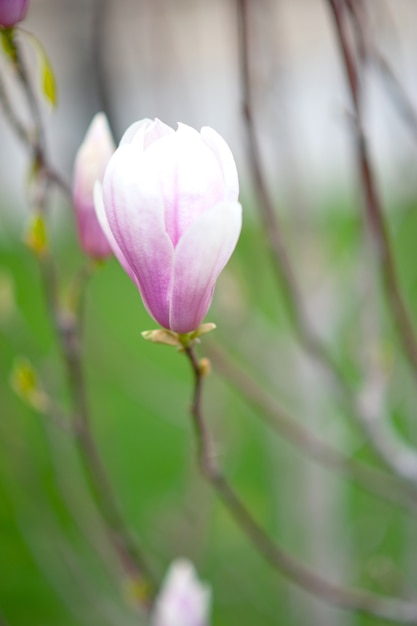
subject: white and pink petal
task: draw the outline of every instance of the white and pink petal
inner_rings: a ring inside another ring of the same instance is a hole
[[[223,174],[226,190],[224,200],[233,202],[237,201],[239,192],[239,185],[237,169],[231,150],[225,141],[215,130],[210,127],[203,127],[201,130],[201,138],[213,153],[218,161],[220,167]]]
[[[199,134],[191,129],[186,130],[181,127],[176,133],[168,135],[153,143],[146,151],[146,158],[149,169],[156,173],[164,204],[166,230],[175,247],[184,233],[195,219],[206,210],[215,204],[224,200],[225,192],[222,173],[219,165],[211,150],[201,140]]]
[[[105,174],[103,186],[103,196],[106,216],[110,231],[128,266],[134,274],[134,279],[139,288],[147,310],[158,323],[165,327],[169,327],[169,294],[174,247],[165,231],[163,203],[155,173],[144,157],[145,153],[136,147],[126,144],[118,149],[113,157]]]
[[[223,202],[214,206],[198,217],[185,233],[175,249],[170,297],[170,303],[169,328],[180,333],[186,333],[196,329],[203,320],[211,303],[215,285],[217,279],[230,257],[237,243],[241,231],[242,215],[241,206],[238,202],[230,203]]]

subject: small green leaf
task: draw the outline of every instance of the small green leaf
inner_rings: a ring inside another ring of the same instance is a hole
[[[23,357],[16,360],[16,361],[12,370],[10,379],[11,385],[17,394],[25,399],[29,399],[37,388],[37,380],[35,370],[29,361]]]
[[[17,60],[17,56],[16,45],[14,39],[14,28],[2,28],[0,31],[2,48],[5,53],[14,64]]]
[[[46,254],[48,248],[46,227],[44,219],[42,214],[38,213],[32,217],[25,237],[25,241],[27,245],[39,258]]]
[[[48,398],[41,388],[39,387],[36,372],[31,363],[25,358],[17,358],[13,366],[10,376],[10,385],[17,395],[28,404],[37,410],[42,412],[46,411],[48,404]]]
[[[43,85],[43,92],[48,102],[54,107],[57,105],[57,101],[56,84],[55,77],[52,68],[46,55],[41,56],[41,66]]]
[[[40,65],[41,83],[41,88],[47,102],[54,108],[57,104],[57,93],[55,76],[48,56],[42,44],[34,34],[21,28],[18,30],[28,36],[38,55]]]

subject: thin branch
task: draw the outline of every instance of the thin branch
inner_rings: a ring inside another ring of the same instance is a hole
[[[9,123],[19,140],[30,150],[34,165],[38,174],[48,181],[58,187],[67,198],[71,199],[72,193],[70,186],[54,168],[49,164],[46,154],[43,126],[41,121],[41,117],[35,94],[32,88],[17,42],[13,40],[15,47],[16,57],[16,61],[14,65],[21,83],[32,116],[34,121],[35,130],[28,131],[17,115],[15,110],[8,97],[4,82],[0,75],[0,102],[3,108],[3,111]]]
[[[43,126],[41,113],[38,101],[29,76],[17,41],[15,41],[16,61],[17,72],[28,103],[35,129],[35,138],[32,146],[34,154],[34,160],[43,176],[53,183],[60,187],[63,192],[71,198],[71,190],[69,186],[55,170],[49,165],[47,157],[45,132]]]
[[[394,471],[401,479],[417,488],[417,453],[398,437],[394,443],[390,440],[387,432],[383,432],[373,418],[369,416],[346,379],[340,366],[311,326],[297,282],[292,270],[280,232],[274,205],[268,190],[261,166],[261,156],[254,123],[249,62],[249,25],[250,21],[249,8],[251,0],[237,0],[238,30],[240,70],[246,133],[247,131],[249,156],[259,200],[258,206],[261,213],[266,239],[269,243],[274,271],[276,275],[283,283],[293,322],[301,344],[312,358],[330,375],[346,407],[367,435],[370,443],[386,466]],[[396,287],[396,276],[389,270],[388,277],[400,311],[406,311],[401,306],[402,299],[399,291]],[[356,91],[357,79],[353,64],[353,59],[349,58],[347,69]],[[366,180],[372,183],[370,188],[373,193],[373,179],[370,173],[368,160],[365,159]],[[393,271],[392,260],[384,266]],[[402,337],[406,342],[407,331]],[[405,323],[406,329],[410,327]]]
[[[313,331],[303,304],[303,300],[284,244],[275,209],[263,172],[261,155],[255,125],[250,73],[249,30],[250,19],[249,10],[250,0],[237,0],[238,33],[239,51],[240,78],[243,102],[242,101],[249,160],[259,201],[258,205],[262,220],[264,230],[271,253],[271,259],[274,272],[278,281],[283,287],[292,322],[301,341],[312,356],[332,371],[333,375],[340,380],[343,376],[340,367],[321,341]]]
[[[114,132],[114,126],[115,118],[111,95],[112,91],[109,86],[109,78],[106,71],[105,60],[105,52],[106,54],[109,33],[107,32],[109,24],[109,0],[95,0],[93,7],[93,16],[91,36],[91,53],[94,66],[94,73],[98,95],[100,106],[100,110],[104,112],[109,122],[110,127]]]
[[[382,206],[376,185],[363,126],[361,104],[361,88],[353,50],[349,38],[345,0],[326,0],[333,16],[341,55],[349,88],[355,115],[356,149],[365,203],[364,207],[372,235],[376,244],[380,268],[386,291],[388,303],[403,347],[412,367],[413,374],[417,377],[417,340],[414,328],[400,288],[390,236],[383,212]]]
[[[358,44],[367,54],[361,56],[362,62],[372,62],[379,72],[385,84],[387,91],[403,120],[412,133],[414,140],[417,140],[417,112],[415,107],[404,86],[401,82],[391,64],[378,46],[376,39],[370,31],[369,22],[369,18],[366,11],[366,4],[358,0],[348,0],[348,7],[351,13],[354,23],[357,36]]]
[[[373,58],[382,76],[385,80],[388,90],[391,95],[393,100],[409,128],[411,128],[414,139],[417,140],[417,114],[415,108],[404,87],[396,75],[391,65],[382,52],[373,47]]]
[[[360,590],[343,587],[326,579],[299,561],[274,542],[265,532],[227,481],[217,463],[212,440],[202,412],[203,374],[197,357],[192,347],[186,347],[184,351],[190,363],[194,378],[194,388],[191,412],[197,445],[198,461],[202,474],[211,485],[241,530],[255,547],[275,569],[299,587],[330,604],[343,608],[375,616],[399,624],[415,624],[417,620],[417,605],[394,598],[383,597]]]
[[[4,114],[17,137],[18,137],[20,141],[26,145],[30,145],[31,141],[29,135],[26,130],[23,123],[19,119],[16,114],[7,96],[6,90],[3,79],[0,74],[0,102],[2,106]]]
[[[139,600],[148,608],[153,591],[152,579],[144,558],[131,534],[125,525],[95,443],[90,423],[82,364],[81,340],[79,322],[75,314],[61,312],[57,297],[57,288],[54,270],[49,258],[44,258],[41,262],[41,269],[49,314],[58,340],[67,372],[68,383],[75,413],[73,417],[74,432],[84,470],[96,503],[104,521],[107,534],[128,578],[135,581],[143,595]]]
[[[15,31],[13,31],[14,44],[15,46],[14,50],[16,57],[16,61],[15,65],[20,82],[26,97],[29,108],[34,125],[35,135],[35,147],[40,156],[40,157],[46,153],[46,145],[45,132],[44,132],[40,107],[24,62],[20,47],[15,38]]]
[[[149,610],[154,593],[154,584],[145,560],[134,539],[125,524],[117,502],[100,457],[91,428],[82,363],[82,341],[80,329],[80,320],[76,315],[81,312],[80,307],[75,307],[76,314],[63,311],[59,302],[57,281],[53,260],[47,252],[39,255],[39,265],[44,287],[47,308],[65,364],[69,389],[74,409],[73,421],[75,438],[86,478],[89,484],[97,506],[101,514],[109,541],[117,555],[124,572],[130,581],[134,583],[135,599],[142,608]],[[48,162],[43,139],[44,134],[36,98],[32,90],[22,58],[17,48],[16,52],[19,66],[19,74],[33,118],[33,122],[36,126],[35,155],[39,163],[44,165]],[[42,207],[36,207],[46,210],[48,185],[42,191],[40,200]],[[79,278],[81,286],[84,279],[83,273]],[[77,295],[80,302],[82,298],[82,291]]]
[[[303,425],[292,416],[248,374],[241,368],[236,365],[226,352],[217,346],[211,345],[208,349],[208,355],[215,365],[215,369],[245,397],[252,406],[259,411],[258,416],[271,428],[306,454],[313,460],[332,470],[336,470],[363,488],[383,499],[393,502],[415,513],[417,506],[417,495],[413,487],[409,488],[395,476],[355,460],[316,436],[314,432]]]

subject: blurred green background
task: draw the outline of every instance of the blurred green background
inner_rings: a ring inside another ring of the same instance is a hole
[[[93,274],[87,292],[85,330],[85,368],[95,437],[128,525],[132,528],[160,579],[171,560],[184,555],[194,562],[202,579],[213,587],[213,624],[378,624],[378,620],[367,619],[330,608],[291,587],[259,557],[199,476],[194,457],[194,443],[188,415],[192,387],[188,363],[174,348],[145,343],[139,333],[153,326],[135,289],[114,260]],[[70,434],[26,406],[10,387],[9,378],[17,357],[28,357],[49,392],[65,402],[64,373],[45,308],[36,261],[22,242],[21,234],[2,224],[0,291],[1,385],[0,545],[1,557],[0,601],[4,618],[12,625],[138,624],[127,589],[120,585],[117,562],[106,543],[103,527],[89,495]],[[317,467],[263,425],[259,415],[217,375],[215,369],[205,388],[204,407],[218,445],[219,461],[259,521],[283,545],[330,576],[346,583],[362,584],[381,593],[413,593],[415,577],[416,532],[413,516],[353,485],[349,480]],[[275,287],[263,238],[246,204],[247,221],[236,254],[219,281],[210,316],[220,328],[204,339],[198,353],[217,341],[300,420],[353,456],[375,463],[366,443],[314,367],[307,372],[292,334],[282,295]],[[358,307],[352,296],[360,266],[361,228],[354,211],[333,200],[304,232],[287,236],[292,250],[304,249],[297,257],[297,271],[302,274],[319,254],[323,268],[331,268],[335,301],[342,302],[337,340],[332,346],[349,377],[357,349]],[[416,440],[412,421],[413,391],[406,368],[395,350],[395,334],[387,319],[382,326],[381,346],[391,361],[387,407],[411,442]],[[397,205],[391,219],[402,283],[416,313],[415,238],[417,234],[417,207]],[[65,282],[83,264],[69,217],[54,242],[54,254]],[[330,276],[323,271],[316,289]]]
[[[53,115],[43,108],[52,163],[70,180],[74,155],[95,112],[107,111],[117,138],[137,118],[158,116],[173,126],[178,119],[197,127],[210,124],[226,138],[236,158],[241,183],[245,225],[236,251],[218,283],[207,321],[216,322],[217,330],[203,338],[198,355],[212,354],[216,345],[291,414],[291,418],[351,458],[381,469],[382,465],[323,368],[307,354],[297,336],[282,285],[276,282],[260,220],[246,155],[236,48],[236,3],[231,0],[97,0],[40,0],[32,3],[26,26],[42,40],[55,68],[59,91],[59,107]],[[266,179],[276,203],[279,226],[311,323],[354,390],[361,394],[369,370],[374,368],[382,380],[378,397],[369,399],[381,426],[389,425],[410,446],[417,445],[415,386],[390,315],[362,215],[343,76],[325,3],[318,0],[253,1],[250,28],[255,115]],[[189,413],[193,380],[187,360],[173,348],[145,343],[140,332],[154,327],[133,284],[113,259],[94,271],[87,284],[84,327],[84,365],[95,440],[125,520],[145,553],[159,583],[173,559],[186,556],[213,590],[212,626],[376,626],[384,622],[331,607],[288,584],[253,548],[199,474]],[[31,363],[43,388],[64,408],[70,405],[63,363],[48,316],[37,260],[24,243],[31,198],[27,188],[28,157],[0,116],[0,570],[0,626],[125,626],[142,623],[93,501],[71,433],[32,408],[13,390],[12,373],[23,358]],[[393,596],[417,598],[417,533],[414,512],[372,494],[346,478],[319,466],[265,424],[265,414],[232,386],[213,357],[213,372],[205,381],[204,410],[215,440],[219,463],[260,524],[282,546],[331,580]],[[369,75],[366,112],[372,156],[392,239],[399,278],[413,320],[417,323],[417,207],[416,142],[375,71]],[[379,46],[387,53],[410,95],[415,93],[416,4],[404,0],[368,4]],[[47,232],[59,273],[60,296],[65,303],[75,275],[83,265],[69,205],[53,194]],[[39,70],[26,40],[22,41],[34,81]],[[1,60],[8,88],[14,76]]]

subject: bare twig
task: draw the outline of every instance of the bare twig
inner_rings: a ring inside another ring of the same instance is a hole
[[[194,387],[191,414],[197,443],[198,461],[202,474],[211,485],[241,530],[255,547],[275,569],[299,587],[319,598],[338,607],[368,614],[399,624],[415,624],[417,620],[417,605],[394,598],[383,597],[360,590],[343,587],[326,579],[299,561],[274,542],[265,532],[230,485],[218,466],[214,452],[212,440],[202,412],[202,398],[203,376],[198,359],[192,347],[188,346],[184,350],[192,368],[194,379]]]
[[[68,384],[74,410],[73,421],[75,438],[85,474],[104,523],[108,538],[130,583],[134,583],[135,599],[142,608],[149,610],[154,592],[154,585],[144,558],[135,541],[125,524],[96,446],[91,428],[82,363],[82,349],[79,314],[81,313],[80,305],[83,290],[77,295],[78,301],[73,308],[75,312],[62,310],[58,296],[58,288],[53,260],[47,251],[39,255],[39,262],[48,312],[56,335],[66,369]],[[28,144],[33,150],[41,171],[48,169],[42,122],[36,98],[32,90],[25,67],[16,42],[16,55],[18,66],[18,74],[23,86],[36,130],[34,144]],[[42,185],[42,193],[38,199],[37,210],[45,210],[48,198],[48,186]],[[85,277],[80,275],[81,284]]]
[[[415,107],[404,86],[401,82],[391,64],[380,48],[370,28],[366,4],[360,0],[348,0],[348,7],[350,11],[354,22],[358,45],[367,54],[361,54],[361,58],[362,62],[372,63],[379,72],[384,81],[387,91],[403,120],[412,133],[414,140],[417,140],[417,112]]]
[[[34,126],[35,134],[35,141],[34,145],[36,152],[35,157],[42,161],[42,155],[46,155],[46,142],[41,113],[38,101],[32,86],[22,55],[20,47],[15,38],[15,31],[13,31],[15,59],[16,61],[15,65],[19,79],[27,100]]]
[[[144,558],[139,550],[133,537],[125,525],[95,443],[93,434],[91,430],[82,365],[81,340],[79,329],[80,321],[75,314],[62,312],[57,297],[57,288],[54,270],[50,258],[42,258],[41,268],[48,309],[61,350],[66,368],[69,387],[75,413],[73,419],[76,439],[85,474],[104,522],[107,534],[112,545],[128,578],[137,583],[138,599],[143,606],[148,607],[153,591],[152,579]]]
[[[275,208],[264,177],[261,162],[262,161],[258,142],[253,111],[250,74],[249,35],[249,25],[250,21],[249,10],[250,0],[237,0],[240,76],[243,101],[243,107],[249,159],[259,200],[258,204],[266,237],[270,247],[273,269],[279,283],[283,286],[292,321],[302,342],[313,357],[330,368],[337,373],[337,377],[343,377],[339,366],[312,330],[303,303],[296,279],[293,273],[278,223]]]
[[[109,17],[109,4],[108,0],[95,0],[93,7],[93,17],[91,39],[91,52],[94,65],[94,72],[99,100],[101,110],[106,114],[110,127],[114,132],[114,123],[115,119],[111,96],[111,91],[109,87],[109,78],[106,72],[105,61],[105,56],[109,33],[106,31],[109,25],[108,15]]]
[[[366,490],[382,498],[400,505],[415,512],[417,505],[417,495],[414,489],[406,485],[395,476],[366,464],[355,460],[316,436],[314,432],[303,425],[291,415],[247,373],[232,360],[220,347],[211,345],[208,349],[208,354],[215,364],[215,369],[230,383],[259,411],[258,416],[280,435],[304,452],[312,459],[325,467],[339,472]]]
[[[358,398],[356,392],[346,380],[342,369],[310,324],[301,293],[294,275],[281,237],[274,205],[268,190],[261,166],[261,157],[255,129],[252,101],[249,61],[249,25],[250,21],[249,8],[251,0],[237,0],[240,69],[246,127],[250,160],[259,199],[259,209],[262,215],[265,234],[271,250],[271,256],[275,273],[283,281],[287,300],[298,337],[302,345],[308,353],[330,376],[336,387],[345,406],[367,435],[372,446],[386,466],[391,469],[402,479],[417,488],[417,453],[398,437],[394,443],[390,439],[388,433],[381,430],[374,419],[370,417]],[[397,310],[406,314],[404,320],[409,319],[406,310],[402,306],[402,299],[397,285],[392,256],[388,246],[389,260],[383,264],[387,271],[387,282],[390,286],[389,292],[393,294],[392,302],[398,305]],[[372,198],[374,198],[374,186],[367,156],[364,161],[363,174]],[[357,79],[353,64],[353,59],[349,56],[348,69],[357,91]],[[413,329],[405,322],[403,341],[407,341],[407,332]],[[373,213],[381,217],[379,205],[374,203]],[[385,233],[385,221],[378,221]],[[360,145],[364,145],[363,133]],[[382,243],[385,250],[384,237]]]
[[[30,138],[23,123],[19,119],[15,113],[7,96],[6,89],[2,78],[0,74],[0,102],[4,113],[9,123],[19,140],[26,145],[30,143]]]
[[[388,90],[391,95],[393,100],[406,123],[412,131],[414,139],[417,140],[417,113],[413,104],[400,81],[396,75],[391,65],[382,52],[373,47],[373,58],[382,76],[385,80]]]
[[[17,41],[12,39],[16,56],[14,66],[21,83],[34,123],[34,130],[27,130],[17,115],[9,100],[3,80],[0,78],[0,101],[7,119],[10,125],[21,142],[30,150],[35,169],[38,175],[59,188],[63,194],[70,198],[72,194],[70,186],[54,168],[49,163],[46,154],[45,140],[41,116],[36,97],[29,79]],[[11,33],[10,37],[15,37]]]
[[[354,52],[349,37],[347,25],[347,14],[345,0],[327,0],[330,9],[334,19],[340,50],[350,91],[355,117],[355,135],[357,156],[365,202],[365,210],[371,232],[376,245],[381,272],[386,290],[387,298],[404,351],[410,362],[414,374],[417,378],[417,340],[412,322],[400,288],[390,238],[374,176],[363,126],[361,103],[361,90]]]

